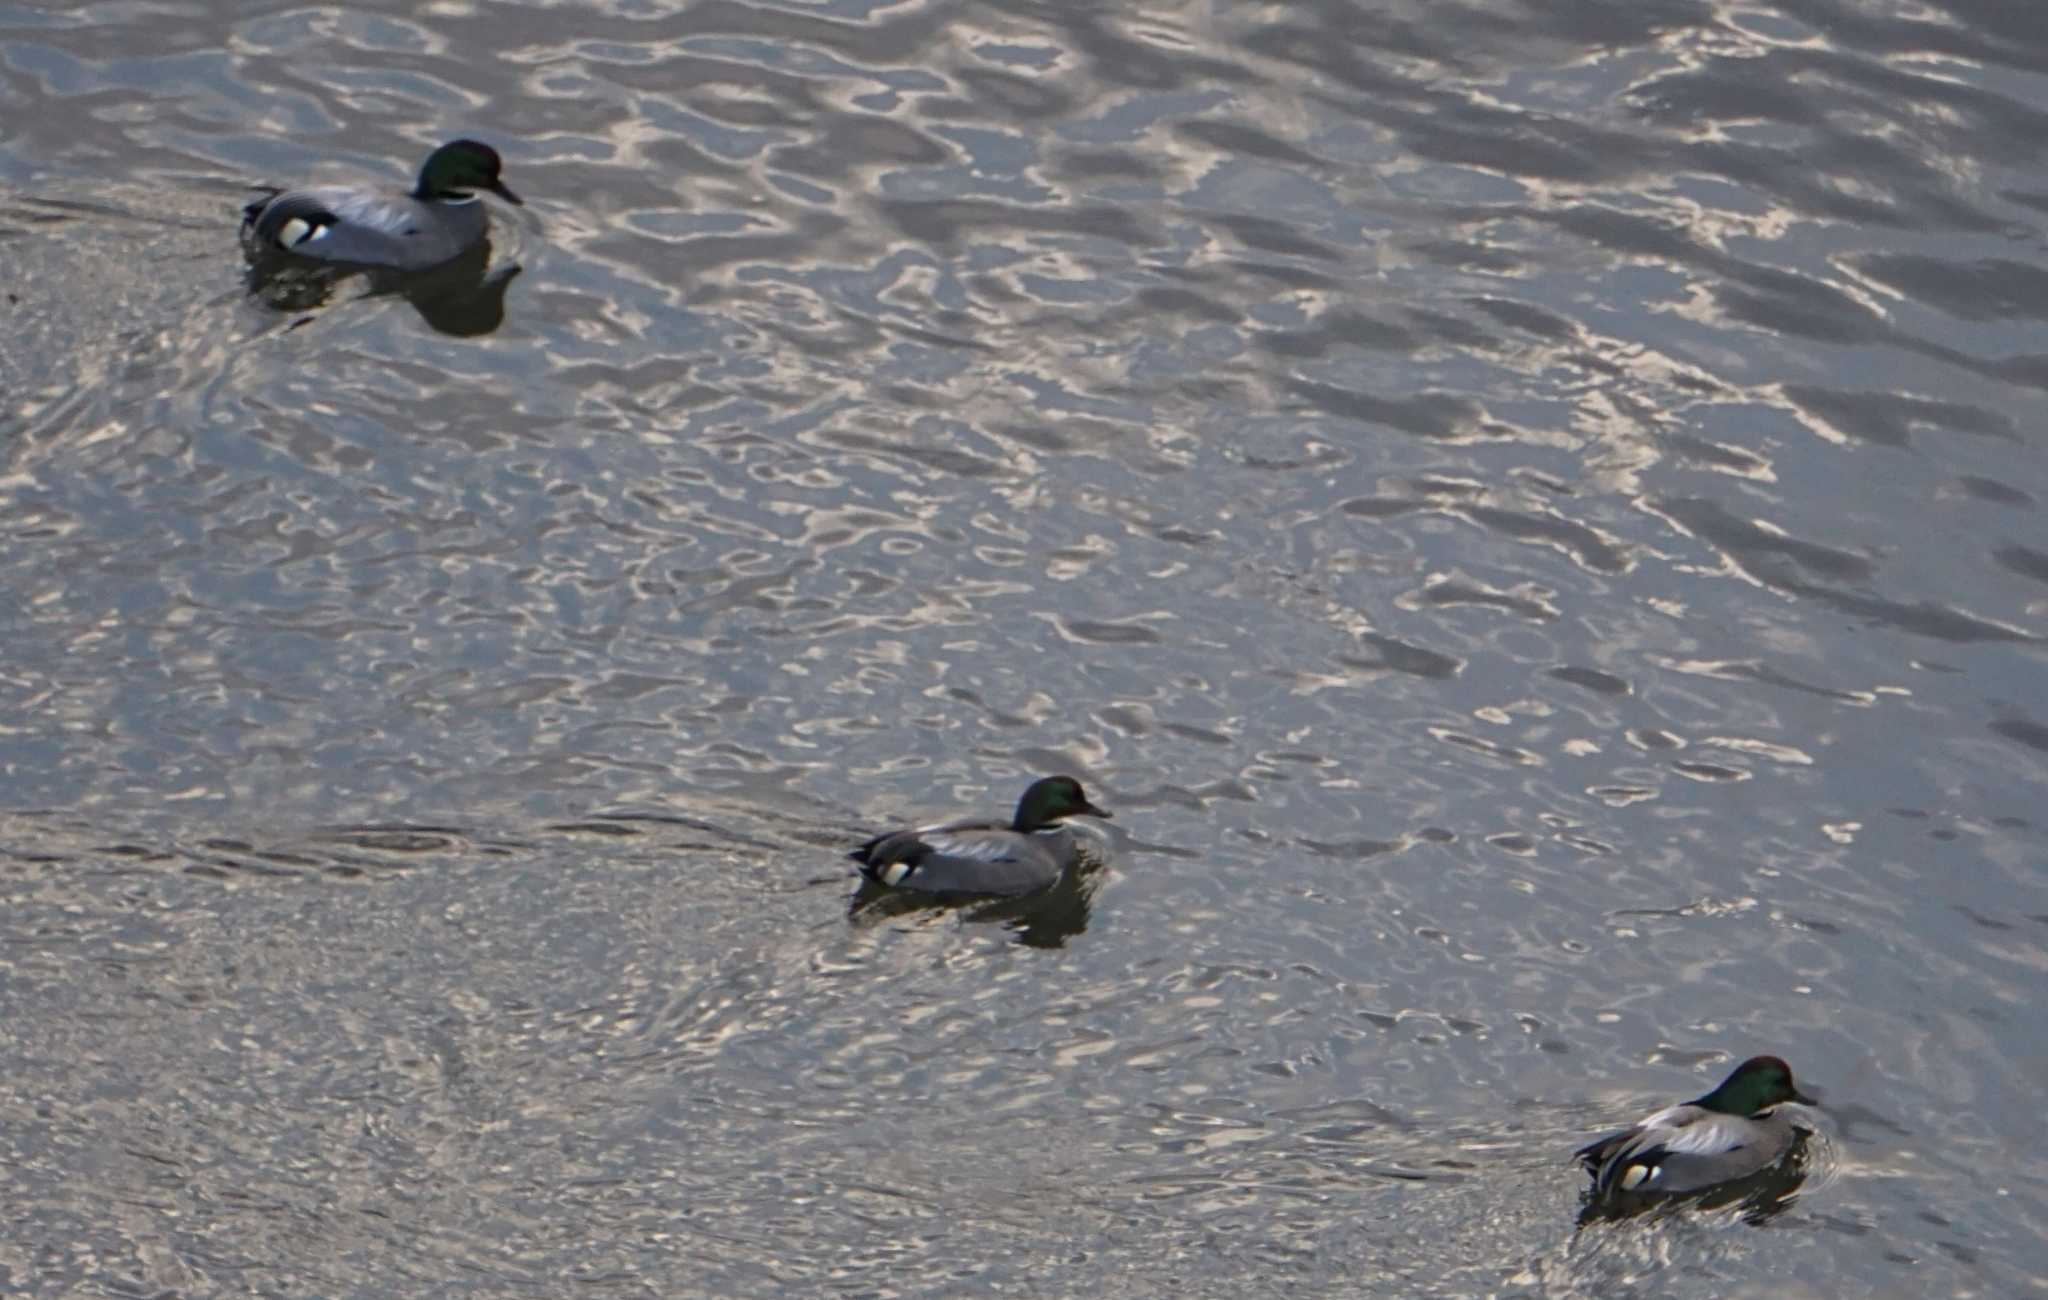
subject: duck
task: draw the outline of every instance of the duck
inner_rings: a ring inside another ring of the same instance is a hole
[[[885,888],[936,895],[1022,896],[1048,888],[1081,859],[1078,839],[1061,821],[1074,815],[1111,819],[1111,814],[1091,803],[1080,782],[1069,776],[1049,776],[1036,780],[1025,790],[1009,823],[988,819],[893,831],[876,836],[848,854],[868,881]]]
[[[1790,1066],[1778,1056],[1760,1055],[1741,1062],[1714,1090],[1694,1100],[1668,1106],[1643,1118],[1630,1128],[1598,1139],[1575,1153],[1592,1178],[1592,1194],[1596,1199],[1625,1195],[1685,1195],[1758,1174],[1779,1163],[1809,1131],[1781,1108],[1787,1103],[1817,1105],[1817,1100],[1797,1089]]]
[[[492,147],[472,139],[458,139],[436,148],[424,161],[412,190],[340,185],[292,189],[260,185],[263,196],[244,206],[241,229],[244,242],[259,253],[285,253],[320,261],[419,271],[440,265],[481,244],[489,221],[477,191],[488,191],[519,207],[524,202],[500,180],[501,158]]]

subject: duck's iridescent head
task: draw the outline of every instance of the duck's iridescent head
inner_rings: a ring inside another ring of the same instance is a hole
[[[422,166],[413,196],[426,200],[468,197],[475,190],[487,190],[515,205],[523,205],[523,201],[500,181],[501,159],[493,148],[474,140],[460,139],[436,148]]]
[[[1035,781],[1024,793],[1018,805],[1013,828],[1022,832],[1030,832],[1053,824],[1066,817],[1080,815],[1110,818],[1110,813],[1091,804],[1080,783],[1071,777],[1053,776]]]
[[[1798,1090],[1788,1063],[1776,1056],[1762,1055],[1748,1059],[1736,1067],[1717,1088],[1694,1103],[1706,1109],[1726,1114],[1751,1116],[1785,1102],[1818,1104],[1816,1098]]]

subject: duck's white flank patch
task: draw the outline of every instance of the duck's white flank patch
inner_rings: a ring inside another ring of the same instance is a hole
[[[899,861],[888,863],[881,873],[883,883],[892,887],[900,884],[903,879],[909,874],[911,868],[909,864]]]
[[[1623,1177],[1621,1184],[1622,1189],[1626,1191],[1634,1190],[1645,1182],[1654,1182],[1662,1169],[1638,1164],[1628,1168]]]
[[[282,247],[291,248],[325,237],[329,229],[324,225],[316,225],[300,218],[291,218],[278,230],[277,241]]]

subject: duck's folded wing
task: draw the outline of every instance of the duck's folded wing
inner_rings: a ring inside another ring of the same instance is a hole
[[[1783,1154],[1783,1143],[1774,1141],[1774,1134],[1745,1119],[1684,1107],[1691,1114],[1675,1125],[1646,1126],[1610,1152],[1596,1175],[1597,1191],[1693,1192],[1757,1170]]]
[[[929,852],[934,843],[952,833],[1001,830],[1004,823],[986,820],[970,820],[887,832],[873,837],[858,848],[849,852],[846,856],[857,862],[867,863],[875,861],[879,852],[886,860],[896,860],[916,852]]]
[[[403,192],[339,188],[326,192],[327,201],[341,221],[354,231],[373,232],[393,238],[419,234],[424,211],[447,212],[470,209],[478,200],[424,205]],[[321,190],[308,191],[317,196],[323,194]]]
[[[954,827],[922,833],[920,837],[933,855],[965,863],[996,864],[1038,857],[1042,851],[1031,837],[1008,831],[976,827]]]
[[[1598,1179],[1603,1168],[1619,1154],[1648,1142],[1652,1146],[1660,1136],[1688,1124],[1697,1116],[1708,1113],[1686,1103],[1668,1106],[1649,1115],[1629,1128],[1606,1135],[1576,1152],[1575,1157]]]
[[[1012,867],[1031,858],[1026,837],[974,828],[935,830],[904,830],[877,837],[847,855],[862,866],[863,873],[881,884],[934,891],[986,892],[991,888],[999,890],[1012,882]]]
[[[281,193],[263,206],[253,220],[253,236],[259,244],[322,260],[417,268],[429,266],[456,254],[481,227],[482,215],[480,200],[436,205],[430,212],[409,195],[338,187],[315,187]]]
[[[317,190],[283,191],[272,190],[268,196],[251,202],[244,209],[244,229],[253,239],[264,246],[303,252],[305,245],[323,239],[339,218],[329,198]]]
[[[941,837],[919,869],[919,887],[937,893],[1014,896],[1032,893],[1053,883],[1061,876],[1061,861],[1033,838],[1002,830],[982,837],[968,835]]]

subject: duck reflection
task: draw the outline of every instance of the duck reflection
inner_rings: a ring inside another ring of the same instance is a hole
[[[1001,925],[1011,930],[1021,945],[1057,950],[1086,929],[1092,910],[1092,899],[1101,879],[1103,863],[1086,856],[1064,871],[1054,885],[1022,897],[977,900],[939,897],[886,888],[864,880],[849,904],[848,917],[853,924],[864,927],[878,925],[913,912],[958,912],[968,923]]]
[[[504,322],[506,290],[522,269],[518,262],[491,268],[491,245],[487,239],[462,254],[430,270],[403,272],[384,268],[318,263],[282,254],[257,256],[248,266],[248,293],[268,308],[283,313],[308,313],[325,306],[344,282],[359,279],[366,284],[362,297],[396,295],[405,299],[434,331],[457,337],[476,337],[494,332]]]

